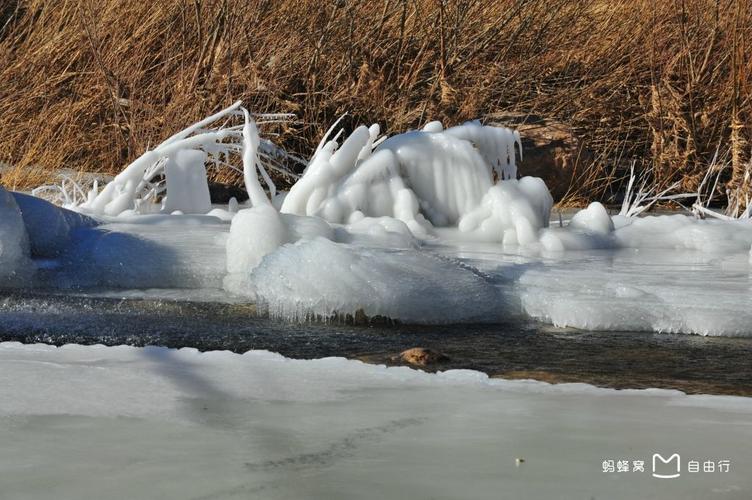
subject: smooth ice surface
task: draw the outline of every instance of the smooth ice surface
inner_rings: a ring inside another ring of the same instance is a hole
[[[719,335],[752,336],[752,279],[746,255],[742,253],[720,254],[705,254],[694,251],[654,249],[611,249],[527,255],[508,251],[500,255],[494,245],[465,245],[436,247],[432,250],[457,258],[487,274],[504,292],[508,308],[547,323],[591,330],[647,331]]]
[[[185,349],[27,345],[0,343],[0,464],[3,498],[67,499],[102,498],[226,499],[233,498],[382,499],[386,498],[439,499],[475,498],[576,499],[588,498],[741,499],[750,497],[752,456],[750,452],[752,403],[747,397],[691,396],[666,390],[615,391],[579,384],[549,385],[541,382],[496,380],[472,371],[451,371],[433,375],[405,368],[386,368],[343,359],[291,360],[262,350],[241,355]],[[672,480],[651,478],[651,454],[669,455],[675,452],[682,456],[682,477]],[[731,460],[729,472],[687,473],[686,462],[690,460]],[[603,473],[602,462],[606,460],[644,460],[645,472]]]
[[[519,288],[523,309],[528,315],[559,326],[569,326],[593,330],[649,331],[714,335],[752,336],[752,280],[742,256],[713,258],[685,252],[672,252],[669,256],[659,251],[640,250],[620,252],[612,256],[595,253],[588,255],[571,256],[556,265],[542,265],[527,272],[519,279]]]
[[[106,222],[92,228],[81,228],[59,258],[48,263],[52,268],[38,277],[42,284],[68,288],[113,287],[122,288],[220,288],[226,268],[225,246],[227,238],[228,224],[214,217],[192,215],[155,215],[121,219],[116,222]]]

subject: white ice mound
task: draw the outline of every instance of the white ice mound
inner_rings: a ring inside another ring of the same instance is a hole
[[[563,252],[569,250],[587,250],[611,248],[618,246],[613,234],[616,229],[612,218],[605,207],[600,202],[593,202],[585,209],[578,211],[572,218],[566,228],[553,228],[544,230],[539,237],[542,250],[546,252]],[[632,219],[627,219],[627,223]]]
[[[227,273],[246,273],[256,267],[262,258],[290,240],[290,236],[287,225],[283,222],[280,213],[270,205],[263,205],[239,211],[233,219],[227,244]]]
[[[230,231],[226,246],[227,264],[227,275],[224,280],[224,286],[227,290],[240,294],[249,294],[248,280],[251,272],[261,261],[266,256],[285,244],[303,239],[322,237],[329,239],[334,238],[334,229],[325,221],[317,217],[303,217],[287,214],[280,214],[270,203],[239,211],[232,220]]]
[[[177,211],[187,214],[205,214],[212,209],[205,165],[209,157],[203,150],[178,150],[173,156],[167,158],[165,169],[166,195],[163,201],[163,211],[170,213]]]
[[[272,254],[267,255],[251,273],[251,280],[259,306],[267,309],[271,316],[295,321],[318,317],[325,318],[362,312],[368,317],[381,316],[413,323],[485,322],[497,320],[502,316],[502,303],[498,289],[478,272],[453,260],[439,257],[414,249],[391,249],[357,246],[338,243],[322,238],[285,245]]]
[[[607,235],[614,231],[614,224],[605,207],[600,202],[593,202],[586,208],[576,213],[572,218],[569,224],[569,227],[577,229],[594,234]]]
[[[352,218],[389,216],[402,220],[416,235],[432,226],[441,227],[456,226],[460,219],[478,207],[494,183],[494,177],[513,180],[516,176],[515,144],[519,144],[519,135],[508,129],[483,126],[475,122],[444,130],[435,122],[423,130],[396,135],[379,143],[379,125],[360,126],[339,146],[336,140],[323,140],[302,178],[295,184],[285,199],[280,211],[301,215],[316,215],[334,223],[350,223]],[[537,195],[551,199],[546,191]]]
[[[0,185],[0,285],[20,284],[31,274],[32,266],[29,257],[29,245],[28,238],[21,214],[13,196]]]
[[[506,245],[528,245],[538,241],[539,231],[548,226],[553,200],[544,182],[540,178],[524,177],[519,180],[508,180],[500,182],[489,189],[483,197],[480,205],[465,215],[459,222],[459,230],[480,241],[501,242]]]

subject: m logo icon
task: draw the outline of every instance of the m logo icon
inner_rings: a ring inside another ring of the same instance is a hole
[[[664,479],[676,478],[680,476],[680,462],[681,460],[679,454],[675,453],[665,460],[659,453],[654,453],[652,459],[653,477]],[[659,467],[662,469],[659,474]]]

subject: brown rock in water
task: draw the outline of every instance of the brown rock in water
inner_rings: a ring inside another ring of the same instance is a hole
[[[592,154],[584,149],[571,127],[564,123],[540,116],[509,112],[511,113],[496,113],[488,116],[488,124],[504,126],[517,130],[522,138],[523,159],[517,164],[520,176],[533,176],[542,178],[548,187],[555,201],[561,200],[567,192],[575,174],[575,169],[579,172],[592,161]]]
[[[445,362],[449,361],[449,357],[441,353],[427,348],[416,347],[404,351],[399,354],[398,360],[409,364],[422,367],[433,364]]]

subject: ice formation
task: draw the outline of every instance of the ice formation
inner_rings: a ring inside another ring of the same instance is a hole
[[[590,204],[587,208],[576,213],[569,222],[569,227],[594,234],[604,235],[608,235],[614,231],[615,227],[612,219],[609,215],[605,207],[599,202],[595,202]]]
[[[358,127],[339,147],[337,141],[324,138],[301,180],[294,185],[282,204],[281,212],[321,217],[332,223],[348,223],[363,217],[393,217],[406,223],[415,235],[423,235],[434,226],[443,227],[460,225],[461,231],[474,231],[490,218],[499,221],[510,218],[504,211],[518,211],[506,207],[504,201],[495,203],[494,199],[504,198],[506,192],[516,190],[512,187],[516,182],[515,144],[519,144],[519,135],[507,129],[488,127],[472,122],[445,130],[435,121],[423,130],[397,135],[382,141],[378,138],[380,130],[378,125]],[[514,196],[522,200],[511,202],[535,207],[534,213],[526,213],[524,208],[519,211],[519,218],[530,216],[536,229],[547,225],[550,197],[546,189],[541,203],[541,190],[533,186],[533,181],[522,183]],[[509,180],[508,186],[495,196],[491,189],[494,185],[494,177]],[[517,230],[508,221],[503,229]],[[463,218],[470,215],[472,222],[462,223]],[[488,210],[477,210],[482,203]],[[504,237],[495,233],[497,239]]]
[[[520,297],[522,309],[526,315],[557,326],[596,330],[645,331],[709,335],[750,336],[752,320],[749,271],[742,255],[715,256],[699,255],[695,251],[639,249],[629,249],[607,253],[587,251],[565,257],[558,265],[532,266],[519,277],[514,295]]]
[[[226,268],[225,248],[227,237],[227,224],[213,217],[190,215],[170,215],[155,214],[147,216],[124,217],[116,222],[103,223],[95,227],[81,228],[56,261],[58,268],[52,273],[44,273],[39,278],[44,284],[64,288],[212,288],[221,287]]]
[[[276,166],[277,157],[288,155],[269,142],[260,140],[256,131],[256,123],[238,101],[229,107],[194,124],[164,141],[152,150],[147,151],[129,165],[100,191],[96,183],[88,193],[84,194],[83,188],[74,183],[72,194],[66,192],[64,198],[72,200],[70,207],[92,215],[115,216],[125,214],[140,214],[156,212],[205,213],[210,210],[205,164],[219,165],[238,170],[229,160],[234,155],[253,155],[256,159],[256,167],[273,192],[274,187],[264,165],[258,158],[264,155],[266,167],[278,169],[285,175],[295,175]],[[284,121],[291,115],[258,115],[266,122]],[[245,119],[244,125],[229,126],[227,121],[239,116]],[[252,128],[254,136],[253,145],[249,143],[248,133]]]
[[[524,177],[518,180],[512,179],[501,182],[491,187],[483,197],[479,206],[463,216],[460,220],[458,228],[465,238],[494,242],[500,242],[508,246],[523,246],[537,243],[541,229],[548,226],[553,201],[547,188],[541,178]]]
[[[417,130],[384,138],[378,125],[356,127],[347,138],[332,125],[290,191],[278,193],[267,170],[295,177],[279,160],[300,161],[260,137],[260,125],[285,118],[275,115],[252,116],[239,102],[179,132],[133,162],[101,190],[96,185],[88,192],[71,181],[59,188],[70,211],[28,196],[2,194],[0,276],[20,276],[33,270],[29,256],[37,260],[37,286],[160,288],[221,288],[258,304],[275,316],[294,319],[362,314],[413,322],[492,321],[519,313],[559,325],[604,329],[623,328],[710,334],[752,335],[746,313],[751,298],[748,283],[752,244],[752,224],[745,220],[705,220],[683,215],[637,217],[657,201],[674,196],[637,189],[633,175],[621,213],[612,216],[601,203],[594,203],[559,224],[549,225],[553,201],[542,179],[517,176],[518,133],[473,122],[446,129],[437,121]],[[211,206],[205,171],[214,164],[242,172],[250,200],[240,205],[235,199],[226,206]],[[705,280],[730,306],[712,308],[694,284]],[[593,262],[592,255],[607,255],[615,269],[598,273],[572,262]],[[696,278],[694,258],[677,255],[692,251],[707,261]],[[677,266],[656,258],[654,251],[677,258]],[[682,281],[684,275],[692,286],[672,288],[671,280]],[[621,258],[630,251],[640,256],[634,263]],[[651,269],[658,282],[633,269]],[[472,257],[483,248],[488,248],[481,260]]]

